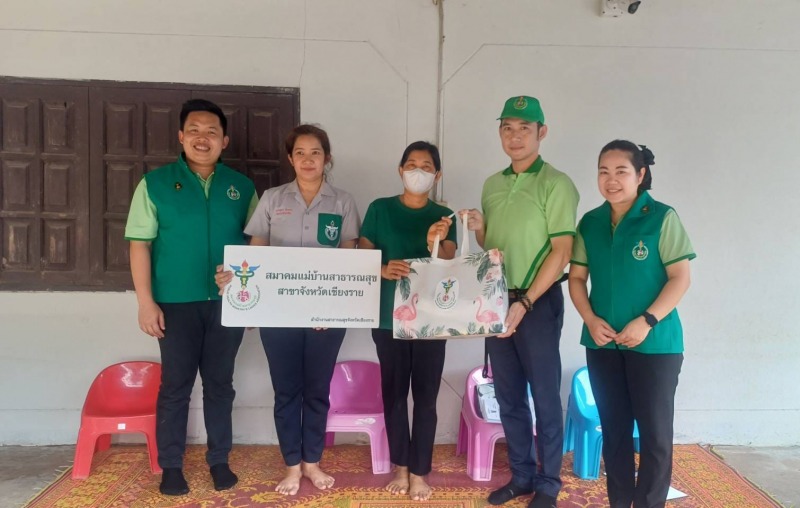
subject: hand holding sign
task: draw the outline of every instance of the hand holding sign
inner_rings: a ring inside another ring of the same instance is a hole
[[[224,270],[224,265],[217,265],[216,270],[215,278],[215,282],[219,289],[218,295],[223,295],[225,287],[230,283],[233,278],[233,272]]]
[[[378,325],[379,313],[381,265],[380,251],[366,250],[252,246],[225,246],[225,264],[218,269],[215,279],[223,297],[222,323],[226,326],[240,326],[326,328],[371,328]]]

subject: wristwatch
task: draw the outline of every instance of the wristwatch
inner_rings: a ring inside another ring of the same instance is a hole
[[[647,324],[652,328],[657,324],[658,324],[659,320],[653,315],[646,311],[641,314],[644,318]]]

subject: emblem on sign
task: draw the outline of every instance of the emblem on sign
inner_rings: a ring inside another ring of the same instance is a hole
[[[257,284],[253,288],[248,288],[248,280],[255,276],[255,272],[261,265],[250,266],[245,259],[241,265],[229,265],[234,271],[234,276],[239,279],[240,287],[238,291],[234,289],[234,283],[230,284],[226,291],[226,299],[231,306],[239,310],[250,310],[257,304],[260,299],[260,290]]]
[[[434,298],[434,302],[437,307],[443,310],[447,310],[450,309],[456,305],[458,298],[458,280],[449,276],[447,279],[441,280],[437,287]]]
[[[645,260],[649,256],[649,251],[646,245],[644,245],[644,242],[640,240],[634,247],[632,251],[632,255],[636,260],[641,261]]]
[[[325,235],[331,242],[336,241],[339,236],[339,228],[333,220],[329,224],[325,226]]]
[[[231,185],[229,189],[227,191],[227,196],[232,200],[237,200],[240,198],[240,194],[238,190],[232,185]]]

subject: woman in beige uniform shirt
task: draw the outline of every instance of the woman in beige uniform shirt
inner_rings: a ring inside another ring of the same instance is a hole
[[[280,448],[287,468],[286,475],[274,490],[287,495],[296,495],[303,477],[308,478],[319,490],[333,487],[334,478],[322,471],[319,464],[324,447],[329,399],[330,380],[346,330],[342,328],[260,328],[260,336],[268,361],[275,394],[274,415]],[[358,237],[360,221],[355,201],[349,193],[331,186],[326,180],[325,172],[331,161],[330,143],[326,131],[312,125],[300,125],[291,131],[285,144],[289,160],[296,172],[296,179],[290,183],[266,190],[244,232],[252,237],[250,245],[331,248],[355,248]],[[224,272],[217,275],[218,286],[223,287],[231,280],[232,273]]]

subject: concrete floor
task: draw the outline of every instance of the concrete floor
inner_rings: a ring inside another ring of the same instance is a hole
[[[57,477],[58,473],[71,464],[74,452],[74,446],[52,446],[34,447],[6,446],[0,448],[0,508],[17,508],[24,505],[37,491],[45,487]],[[800,508],[800,447],[780,448],[759,448],[732,446],[716,446],[715,451],[721,455],[727,463],[752,482],[770,494],[787,508]]]
[[[796,446],[787,448],[767,447],[760,448],[736,446],[714,446],[713,450],[724,458],[725,462],[754,484],[770,495],[788,508],[800,508],[800,447]]]
[[[58,476],[59,472],[71,465],[73,459],[75,446],[43,446],[39,447],[3,446],[0,449],[0,508],[16,508],[22,506],[40,490],[48,485]]]

